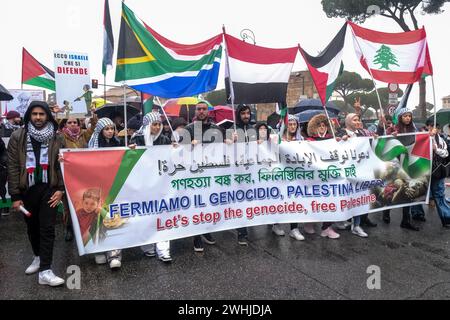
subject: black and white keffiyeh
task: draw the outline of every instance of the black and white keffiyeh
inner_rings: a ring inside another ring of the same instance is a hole
[[[27,130],[26,158],[26,168],[28,175],[28,181],[30,187],[34,185],[39,181],[44,183],[48,183],[48,166],[49,168],[48,151],[49,141],[54,137],[55,133],[54,126],[52,123],[48,122],[44,128],[40,130],[36,129],[32,123],[28,123]],[[36,158],[31,140],[31,138],[41,143],[40,157],[39,162],[39,166],[37,166]]]
[[[115,126],[111,119],[107,118],[102,118],[98,120],[96,127],[88,144],[88,147],[96,149],[99,148],[99,138],[101,133],[104,128],[108,126],[112,126],[115,127]]]
[[[5,123],[4,121],[4,125],[6,129],[15,131],[16,130],[20,129],[22,127],[19,125],[15,125],[9,122],[9,121],[6,121]]]

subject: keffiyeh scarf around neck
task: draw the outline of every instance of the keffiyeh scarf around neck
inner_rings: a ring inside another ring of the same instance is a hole
[[[40,130],[36,129],[32,123],[28,123],[27,130],[26,159],[26,168],[28,176],[29,188],[39,182],[48,183],[48,169],[49,165],[48,152],[49,141],[54,137],[55,133],[53,124],[49,122],[44,128]],[[40,153],[39,166],[37,163],[31,140],[32,138],[41,144],[40,149]]]
[[[7,120],[4,124],[5,128],[9,130],[13,130],[14,131],[19,129],[22,127],[19,125],[15,125],[11,123],[8,121]]]
[[[81,134],[81,130],[80,127],[76,127],[76,128],[72,130],[66,127],[62,129],[62,132],[69,138],[74,141],[78,141],[78,138],[79,140]]]

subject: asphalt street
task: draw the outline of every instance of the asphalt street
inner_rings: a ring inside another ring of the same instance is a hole
[[[261,299],[266,300],[289,299],[450,299],[450,230],[442,227],[435,210],[425,206],[427,222],[419,224],[423,229],[419,232],[408,231],[400,228],[401,210],[395,210],[391,213],[392,219],[390,226],[385,224],[378,213],[370,217],[379,224],[377,228],[366,229],[370,235],[368,239],[361,239],[347,231],[341,231],[341,238],[337,240],[322,239],[319,235],[308,236],[305,242],[296,241],[287,236],[277,238],[268,226],[252,227],[249,231],[249,247],[238,246],[236,231],[228,231],[215,234],[218,244],[211,246],[205,245],[205,253],[194,253],[192,238],[178,240],[172,242],[173,263],[168,265],[156,259],[143,256],[139,248],[124,250],[122,270],[112,271],[105,265],[99,266],[95,264],[93,256],[79,256],[74,242],[64,242],[62,223],[58,223],[54,256],[54,271],[58,276],[68,277],[67,268],[71,265],[79,265],[81,272],[81,290],[71,290],[66,287],[52,288],[38,284],[36,275],[27,276],[24,272],[32,259],[32,252],[26,236],[25,224],[18,214],[0,218],[0,299],[159,299]],[[369,290],[366,282],[371,275],[366,272],[370,266],[380,267],[380,289]],[[287,233],[290,226],[284,225]]]

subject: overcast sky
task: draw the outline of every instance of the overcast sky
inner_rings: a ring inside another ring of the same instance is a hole
[[[322,9],[321,0],[230,0],[225,1],[207,0],[169,0],[161,1],[127,0],[126,4],[142,19],[149,25],[164,36],[174,41],[186,44],[200,42],[221,32],[222,24],[226,26],[227,33],[238,37],[242,29],[249,28],[255,32],[257,45],[277,48],[296,46],[298,42],[311,54],[316,54],[328,44],[343,24],[343,19],[328,19]],[[0,26],[2,43],[0,53],[0,83],[10,89],[20,88],[21,76],[21,51],[24,46],[35,58],[53,70],[53,50],[60,50],[89,53],[92,77],[104,81],[101,73],[103,30],[103,0],[66,0],[62,1],[50,0],[1,0],[0,5]],[[446,4],[444,13],[439,15],[423,16],[418,14],[419,23],[426,26],[435,76],[436,95],[438,108],[442,105],[441,98],[450,94],[450,44],[448,32],[450,31],[450,4]],[[363,26],[385,32],[401,32],[400,27],[392,20],[379,16],[368,20]],[[354,53],[352,40],[348,37],[344,61],[346,70],[359,72],[364,78],[370,76],[359,64]],[[110,0],[110,4],[116,50],[118,45],[121,0]],[[307,69],[299,54],[294,67],[294,71]],[[412,105],[418,104],[418,87],[412,93]],[[433,102],[430,78],[428,83],[427,101]],[[218,88],[224,87],[223,63]],[[115,70],[108,72],[108,83],[113,83]],[[33,89],[25,84],[24,88]]]

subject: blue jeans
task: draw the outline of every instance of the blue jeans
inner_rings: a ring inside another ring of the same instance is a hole
[[[431,192],[436,203],[436,208],[439,216],[443,224],[450,224],[450,207],[448,203],[445,198],[445,179],[431,179]]]
[[[354,216],[353,219],[353,223],[354,227],[360,226],[361,220],[361,216]]]

